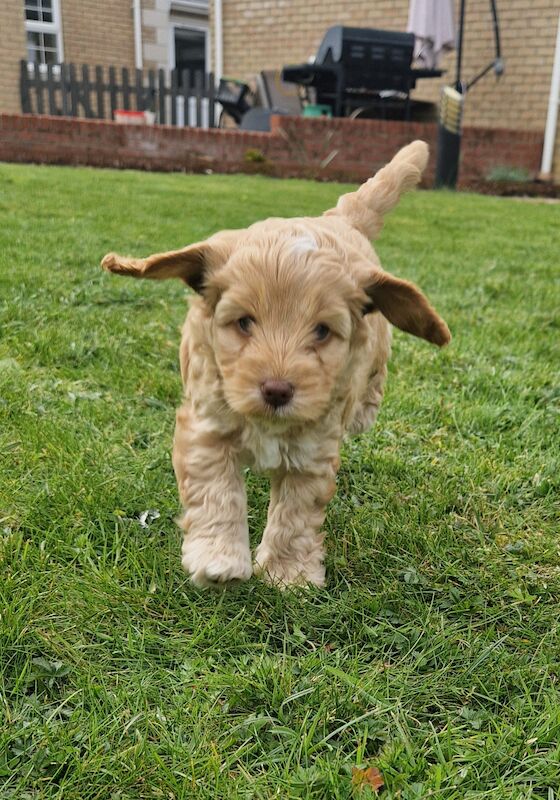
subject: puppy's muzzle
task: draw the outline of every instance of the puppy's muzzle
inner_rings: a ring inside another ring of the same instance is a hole
[[[278,408],[287,405],[293,397],[294,391],[293,385],[287,381],[279,380],[265,380],[261,385],[261,393],[266,404],[274,408]]]

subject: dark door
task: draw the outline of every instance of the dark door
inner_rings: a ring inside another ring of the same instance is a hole
[[[191,82],[194,82],[194,74],[197,72],[205,73],[206,69],[206,31],[175,27],[174,31],[175,49],[175,66],[179,71],[179,80],[181,80],[181,74],[182,70],[187,69],[191,71]]]

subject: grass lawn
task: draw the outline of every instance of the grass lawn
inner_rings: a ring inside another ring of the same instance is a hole
[[[450,325],[455,339],[444,352],[396,331],[386,398],[376,428],[344,447],[338,493],[328,509],[327,589],[284,594],[255,580],[222,593],[195,590],[181,571],[175,517],[179,509],[170,453],[175,408],[179,401],[178,339],[186,302],[182,284],[130,282],[101,273],[98,260],[110,248],[139,255],[184,245],[224,227],[239,227],[269,215],[316,214],[334,203],[343,186],[250,177],[193,176],[0,165],[0,798],[86,800],[237,798],[368,798],[375,790],[352,783],[352,767],[378,767],[386,782],[378,797],[408,800],[427,798],[557,799],[560,785],[560,503],[559,206],[427,191],[409,195],[387,222],[377,247],[387,269],[418,282]],[[248,475],[252,544],[263,530],[267,499],[266,480]]]

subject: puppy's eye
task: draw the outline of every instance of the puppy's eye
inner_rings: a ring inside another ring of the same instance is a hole
[[[320,324],[315,327],[314,331],[315,337],[317,341],[322,342],[326,340],[329,336],[331,332],[328,326],[324,324]]]
[[[237,320],[237,326],[242,333],[246,335],[249,335],[251,331],[251,328],[255,320],[250,316],[246,316]]]

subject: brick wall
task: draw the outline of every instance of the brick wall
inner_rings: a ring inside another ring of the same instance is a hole
[[[134,69],[134,43],[132,9],[130,0],[115,0],[60,0],[65,61],[74,63],[107,66],[114,65]]]
[[[20,59],[25,57],[26,51],[26,37],[24,23],[23,0],[0,0],[0,38],[1,42],[0,53],[0,112],[19,112],[21,107],[19,89]]]
[[[35,116],[0,115],[0,160],[10,161],[178,171],[259,172],[286,177],[294,176],[360,181],[365,180],[390,159],[397,149],[415,138],[423,138],[431,144],[432,155],[426,181],[430,185],[433,179],[436,127],[429,123],[311,119],[299,117],[274,117],[271,133],[175,128],[163,126],[143,127],[120,125],[111,122]],[[464,133],[460,177],[463,182],[485,177],[492,168],[507,163],[534,172],[538,170],[543,138],[538,132],[515,132],[505,129],[487,129],[467,128]]]
[[[304,62],[314,54],[325,30],[332,25],[339,24],[406,30],[409,0],[308,0],[228,0],[223,4],[224,54],[224,75],[248,79],[262,69],[279,69],[286,64]],[[506,72],[497,84],[494,76],[488,76],[470,93],[466,107],[465,124],[489,127],[503,127],[543,131],[545,122],[560,5],[557,0],[498,0],[503,55],[506,63]],[[488,0],[469,0],[467,7],[464,47],[463,76],[473,76],[492,59],[494,54],[493,33]],[[441,66],[448,71],[443,79],[419,81],[415,97],[437,101],[442,83],[453,82],[455,73],[455,54],[444,57]],[[455,0],[456,10],[460,0]]]

